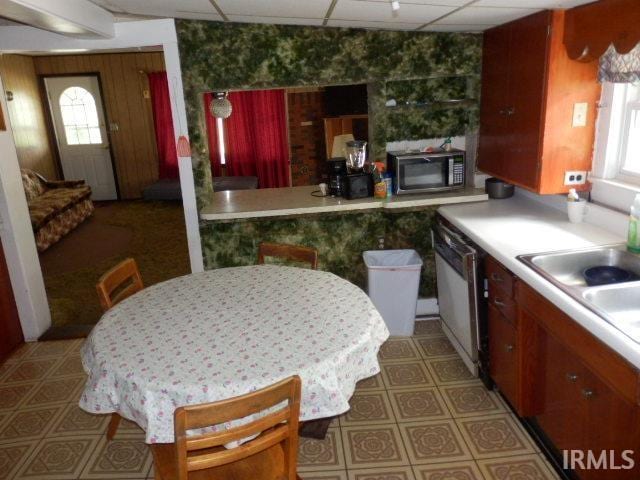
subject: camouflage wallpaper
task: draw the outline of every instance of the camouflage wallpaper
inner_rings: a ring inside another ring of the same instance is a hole
[[[426,298],[435,296],[435,266],[430,234],[431,223],[434,217],[435,207],[417,209],[405,209],[391,213],[380,209],[342,213],[318,214],[307,216],[273,217],[231,221],[207,222],[201,225],[205,269],[256,264],[258,244],[262,241],[307,245],[319,250],[319,269],[330,271],[358,285],[365,289],[367,275],[362,256],[362,251],[379,249],[379,238],[384,238],[384,248],[414,248],[424,261],[420,287],[420,297]]]
[[[477,121],[479,75],[481,67],[481,35],[453,33],[404,32],[371,30],[176,20],[178,38],[196,185],[200,207],[209,200],[212,187],[206,142],[202,93],[206,91],[363,83],[368,83],[372,152],[376,158],[384,157],[384,146],[387,141],[461,135],[475,128]],[[441,104],[387,108],[384,103],[392,97],[412,102],[470,99],[467,103],[453,105]]]

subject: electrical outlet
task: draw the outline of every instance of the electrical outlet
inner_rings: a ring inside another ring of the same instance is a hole
[[[585,127],[587,124],[587,119],[588,105],[585,101],[585,103],[575,103],[574,106],[572,127]]]
[[[587,177],[587,171],[566,171],[564,179],[564,185],[581,185],[586,183]]]

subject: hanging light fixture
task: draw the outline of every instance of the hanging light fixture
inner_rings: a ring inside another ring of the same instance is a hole
[[[231,115],[232,111],[232,105],[228,98],[228,92],[215,92],[214,97],[209,106],[211,114],[216,118],[227,118]]]
[[[392,0],[391,3],[391,7],[393,12],[397,12],[400,8],[400,2],[397,0]]]

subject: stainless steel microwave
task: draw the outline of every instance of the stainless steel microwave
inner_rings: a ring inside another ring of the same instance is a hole
[[[392,175],[394,193],[399,195],[404,194],[445,191],[465,188],[465,152],[460,150],[452,150],[450,151],[440,151],[425,153],[388,152],[387,157],[388,172]]]

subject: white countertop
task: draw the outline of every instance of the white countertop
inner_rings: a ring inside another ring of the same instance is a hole
[[[516,258],[520,255],[583,248],[602,245],[625,243],[625,238],[590,223],[575,224],[569,223],[565,213],[522,196],[517,195],[509,199],[495,200],[467,205],[441,207],[438,211],[479,246],[564,312],[610,347],[615,350],[636,367],[640,369],[640,345],[600,317],[583,306]]]
[[[440,192],[428,194],[417,194],[394,196],[387,200],[376,199],[372,197],[350,200],[338,197],[324,197],[314,196],[310,193],[319,190],[317,186],[296,187],[227,191],[214,193],[211,203],[200,211],[200,217],[204,220],[228,220],[265,217],[297,215],[381,208],[392,209],[439,205],[456,203],[484,201],[489,199],[482,189],[469,188],[448,192]]]

